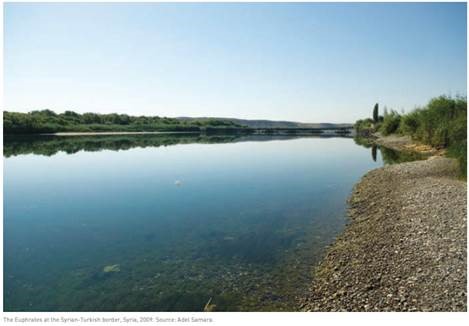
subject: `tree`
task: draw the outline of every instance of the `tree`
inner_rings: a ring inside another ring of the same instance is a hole
[[[95,123],[98,124],[102,122],[100,115],[99,115],[95,113],[84,113],[82,116],[82,121],[86,124],[91,124]]]
[[[373,120],[375,123],[379,122],[379,114],[378,109],[379,111],[379,107],[378,103],[376,103],[373,110]]]

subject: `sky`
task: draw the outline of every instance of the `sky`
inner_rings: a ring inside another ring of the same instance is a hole
[[[66,111],[107,113],[116,112],[134,115],[231,117],[253,119],[289,120],[307,122],[351,122],[370,115],[375,103],[401,111],[407,111],[426,104],[430,98],[442,95],[466,95],[467,84],[466,3],[257,3],[198,4],[194,3],[113,3],[6,3],[4,9],[4,110],[25,112],[45,108],[60,112]]]

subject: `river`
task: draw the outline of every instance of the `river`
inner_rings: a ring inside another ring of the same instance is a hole
[[[380,151],[359,146],[350,138],[239,136],[151,135],[115,136],[6,138],[4,148],[4,311],[201,311],[205,308],[217,311],[295,311],[296,299],[306,290],[311,278],[311,267],[318,262],[325,248],[342,231],[346,221],[346,201],[354,184],[369,170],[384,165]]]

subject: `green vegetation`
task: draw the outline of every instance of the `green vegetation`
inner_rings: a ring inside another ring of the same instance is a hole
[[[395,133],[398,131],[400,125],[401,117],[396,111],[392,110],[391,109],[390,113],[386,113],[383,118],[383,120],[380,124],[378,128],[378,129],[383,135],[387,135]]]
[[[365,137],[370,137],[373,133],[377,132],[380,125],[383,121],[384,117],[379,115],[379,105],[380,104],[376,103],[373,108],[372,114],[372,118],[361,119],[356,121],[354,125],[354,128],[358,136]]]
[[[354,123],[354,128],[358,136],[369,136],[376,131],[374,127],[375,125],[373,119],[368,118],[361,120],[357,120],[355,124]]]
[[[245,129],[247,128],[231,121],[220,119],[192,119],[188,121],[179,119],[162,117],[132,116],[124,114],[104,114],[88,113],[80,114],[72,111],[68,111],[58,114],[50,110],[43,110],[26,113],[22,113],[3,111],[3,118],[4,134],[30,134],[45,133],[68,132],[125,131],[187,131],[191,132],[224,130],[222,131]]]
[[[380,122],[379,121],[379,105],[380,104],[376,103],[373,110],[373,121],[376,123]]]
[[[407,114],[400,114],[393,110],[385,113],[381,120],[372,119],[358,120],[354,126],[359,136],[369,136],[376,132],[379,132],[384,135],[394,134],[409,135],[412,139],[439,149],[447,149],[448,156],[457,158],[460,163],[462,173],[466,176],[467,158],[467,102],[466,98],[458,97],[441,96],[436,98],[431,99],[427,105],[421,108],[418,108]],[[373,119],[377,114],[377,105],[374,106],[373,113]]]

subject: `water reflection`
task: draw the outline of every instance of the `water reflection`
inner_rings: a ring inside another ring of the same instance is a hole
[[[28,154],[51,156],[61,152],[72,154],[81,151],[93,152],[104,150],[127,150],[133,148],[141,148],[167,146],[181,144],[191,144],[195,143],[206,144],[216,144],[249,141],[261,141],[284,140],[302,138],[336,138],[339,136],[317,136],[273,135],[254,135],[232,134],[211,134],[189,133],[160,133],[162,134],[106,135],[80,136],[62,136],[44,135],[4,136],[4,157]],[[349,138],[347,135],[339,138]]]
[[[377,154],[379,150],[382,160],[384,164],[395,164],[400,163],[426,159],[425,155],[419,153],[407,151],[398,151],[382,146],[377,145],[373,143],[373,141],[368,138],[359,137],[355,137],[354,141],[356,144],[366,148],[370,148],[372,160],[375,162],[377,161]]]
[[[377,146],[372,146],[371,154],[372,156],[373,161],[376,162],[377,156]]]
[[[381,146],[380,145],[379,149],[381,153],[382,159],[385,164],[395,164],[399,163],[410,162],[418,160],[422,160],[427,159],[425,155],[414,152],[412,152],[398,151]]]
[[[296,300],[309,286],[312,265],[319,260],[325,248],[344,227],[346,200],[353,186],[366,171],[382,165],[381,159],[371,160],[367,149],[357,146],[349,139],[339,138],[219,135],[213,136],[179,134],[171,135],[109,136],[6,139],[4,148],[4,310],[13,311],[201,311],[210,299],[215,311],[295,310]]]

